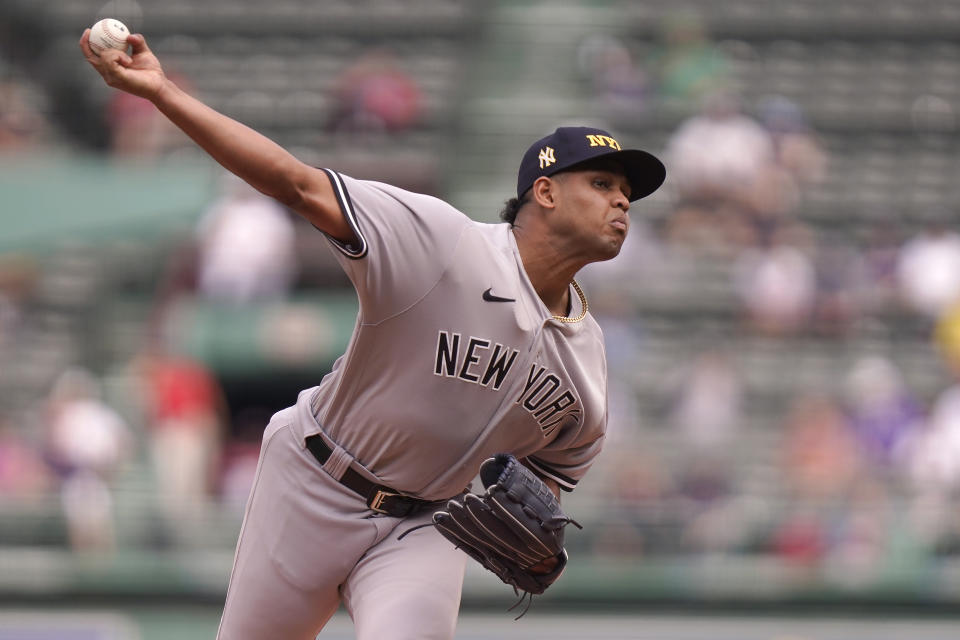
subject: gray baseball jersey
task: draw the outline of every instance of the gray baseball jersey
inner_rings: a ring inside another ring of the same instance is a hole
[[[333,241],[339,259],[359,294],[360,310],[352,341],[314,396],[314,412],[323,431],[384,484],[426,499],[442,499],[458,493],[475,476],[480,462],[497,452],[512,452],[571,491],[600,450],[606,423],[606,365],[601,330],[589,314],[582,314],[584,302],[571,287],[571,318],[562,322],[551,315],[527,277],[509,224],[479,224],[441,200],[380,183],[355,180],[328,170],[342,208],[360,242],[352,247]]]

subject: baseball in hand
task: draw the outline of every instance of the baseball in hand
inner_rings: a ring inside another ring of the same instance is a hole
[[[127,46],[126,39],[130,32],[126,26],[121,22],[115,19],[103,19],[94,24],[91,28],[89,39],[89,45],[92,51],[98,55],[104,50],[109,48],[121,50],[126,50]]]

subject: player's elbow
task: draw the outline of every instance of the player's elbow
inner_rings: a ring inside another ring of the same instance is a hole
[[[268,191],[264,191],[291,210],[298,211],[304,206],[309,190],[309,182],[306,177],[305,167],[297,160],[292,166],[287,163],[281,163],[274,167],[272,173],[274,177],[269,183]]]
[[[292,166],[288,165],[275,167],[274,174],[276,178],[270,181],[269,191],[264,191],[288,208],[309,219],[311,210],[317,204],[315,180],[310,174],[310,168],[298,161]]]

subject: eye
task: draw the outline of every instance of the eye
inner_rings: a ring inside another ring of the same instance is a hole
[[[603,189],[607,189],[611,188],[611,183],[609,179],[603,178],[596,178],[594,181],[594,185],[599,188]]]

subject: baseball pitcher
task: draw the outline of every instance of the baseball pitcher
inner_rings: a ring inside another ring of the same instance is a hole
[[[501,224],[481,224],[434,197],[307,166],[268,139],[189,96],[168,79],[141,34],[127,37],[133,53],[118,50],[90,51],[87,30],[79,42],[84,55],[109,86],[146,98],[225,168],[306,218],[324,235],[359,295],[359,311],[349,347],[317,386],[302,391],[294,405],[274,415],[264,432],[258,468],[241,529],[218,637],[223,640],[313,639],[342,603],[354,621],[358,639],[453,638],[465,565],[470,556],[518,590],[539,594],[560,576],[567,561],[562,532],[571,520],[559,507],[560,490],[573,490],[601,449],[606,423],[606,367],[602,335],[573,276],[586,264],[616,257],[629,229],[629,204],[654,192],[665,179],[664,165],[645,151],[624,149],[609,132],[587,127],[562,127],[532,144],[520,161],[516,196],[507,203]],[[482,487],[466,490],[479,471]]]

